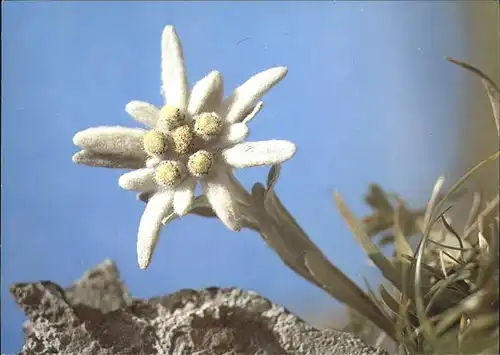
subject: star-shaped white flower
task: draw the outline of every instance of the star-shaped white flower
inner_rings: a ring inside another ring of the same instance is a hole
[[[188,88],[185,65],[180,42],[173,26],[166,26],[162,35],[162,92],[166,104],[160,109],[149,103],[132,100],[125,109],[133,118],[149,127],[150,131],[120,127],[105,127],[91,128],[75,134],[74,143],[84,149],[73,157],[74,161],[89,165],[136,169],[121,176],[119,180],[120,187],[150,195],[139,226],[137,248],[139,266],[144,269],[149,265],[162,225],[161,221],[172,207],[181,216],[190,211],[195,195],[196,183],[200,182],[203,192],[217,216],[229,228],[236,231],[242,227],[235,197],[238,191],[234,187],[232,169],[283,163],[294,155],[296,148],[292,142],[275,140],[256,142],[243,142],[249,133],[246,123],[260,108],[259,99],[286,75],[287,69],[283,67],[276,67],[257,74],[236,89],[227,99],[223,100],[223,81],[219,72],[213,71],[194,85],[190,92]]]

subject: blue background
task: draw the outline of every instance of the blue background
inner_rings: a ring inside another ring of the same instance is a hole
[[[438,175],[454,156],[456,131],[450,127],[460,107],[456,105],[462,73],[443,59],[446,54],[464,59],[465,50],[461,44],[461,26],[453,2],[364,3],[360,2],[273,2],[148,3],[128,2],[3,2],[2,26],[2,353],[16,353],[22,345],[21,325],[24,317],[7,291],[10,283],[50,279],[66,287],[105,257],[115,260],[131,293],[137,297],[151,297],[180,289],[213,286],[236,286],[257,291],[311,321],[340,305],[286,268],[259,236],[249,231],[233,234],[217,221],[188,216],[164,229],[150,268],[141,272],[136,263],[136,231],[144,206],[135,200],[135,195],[118,188],[119,171],[79,166],[71,162],[73,133],[91,126],[110,125],[138,126],[123,110],[130,100],[144,100],[160,106],[160,35],[165,24],[174,25],[181,39],[191,85],[215,68],[224,75],[226,95],[255,73],[277,65],[288,65],[289,75],[264,98],[265,107],[251,125],[251,140],[284,139],[295,142],[299,148],[296,157],[284,165],[277,192],[305,230],[339,268],[361,286],[362,275],[377,278],[360,247],[356,245],[334,206],[330,193],[338,189],[359,217],[368,211],[361,199],[371,181],[404,195],[414,207],[424,203]],[[237,173],[246,187],[265,179],[267,169],[252,169]]]

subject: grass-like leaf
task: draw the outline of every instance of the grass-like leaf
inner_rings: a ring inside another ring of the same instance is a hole
[[[444,183],[444,177],[439,177],[434,187],[426,209],[426,213],[424,217],[424,234],[419,247],[416,260],[414,285],[415,289],[415,298],[416,312],[423,331],[426,338],[433,348],[437,340],[434,333],[432,325],[426,315],[423,297],[421,289],[422,287],[422,270],[424,250],[433,224],[432,219],[435,213],[438,197],[441,189]]]
[[[397,289],[401,291],[402,287],[401,281],[402,277],[401,273],[382,253],[373,243],[368,235],[364,231],[361,225],[350,211],[340,195],[336,192],[335,196],[335,200],[338,208],[342,216],[356,240],[363,248],[369,257],[380,270],[386,279],[390,281]]]
[[[380,328],[390,337],[395,340],[396,336],[394,330],[394,326],[395,322],[384,312],[377,300],[369,297],[353,282],[323,256],[316,251],[311,250],[306,252],[304,257],[306,266],[310,271],[312,275],[322,286],[322,288],[332,296],[358,312]]]
[[[480,77],[489,98],[493,113],[494,118],[498,133],[500,138],[500,92],[497,86],[493,81],[493,80],[480,70],[473,66],[465,62],[451,58],[452,57],[447,57],[447,60],[464,68],[472,72]]]

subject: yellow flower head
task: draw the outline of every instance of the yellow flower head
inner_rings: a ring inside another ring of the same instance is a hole
[[[143,138],[143,145],[144,149],[148,155],[160,155],[164,153],[167,147],[167,140],[165,136],[160,132],[156,130],[151,130],[146,133]]]
[[[194,142],[194,136],[192,128],[188,125],[183,125],[179,127],[172,131],[171,135],[173,142],[174,147],[173,148],[174,151],[180,154],[185,154],[190,152],[193,150]]]
[[[204,138],[211,138],[216,136],[220,134],[222,130],[223,126],[223,122],[221,118],[217,114],[213,113],[202,113],[195,118],[194,130],[197,135]]]
[[[155,174],[155,178],[158,183],[162,185],[171,187],[177,184],[181,181],[183,176],[182,171],[182,167],[178,162],[174,161],[163,161],[156,167]]]
[[[213,164],[213,155],[205,150],[200,150],[190,156],[188,160],[187,167],[190,173],[195,176],[200,177],[208,174]]]

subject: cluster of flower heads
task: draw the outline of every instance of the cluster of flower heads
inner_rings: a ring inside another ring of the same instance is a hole
[[[295,154],[296,148],[292,142],[276,140],[253,142],[244,142],[249,133],[247,122],[256,115],[262,105],[258,100],[287,74],[286,67],[275,67],[255,75],[240,86],[227,98],[223,100],[223,80],[220,72],[212,71],[189,90],[181,44],[173,26],[166,26],[163,31],[161,45],[162,56],[161,65],[162,93],[166,105],[159,108],[147,102],[133,101],[126,105],[126,111],[135,119],[149,128],[147,129],[120,127],[95,127],[78,132],[73,139],[74,144],[83,149],[73,156],[74,162],[91,166],[134,169],[118,178],[121,188],[149,195],[139,226],[137,248],[139,267],[145,269],[149,265],[162,225],[162,221],[171,208],[180,216],[189,212],[194,202],[196,183],[200,183],[203,192],[218,218],[232,231],[240,230],[242,220],[236,199],[237,192],[232,171],[237,168],[279,164],[289,159]]]

